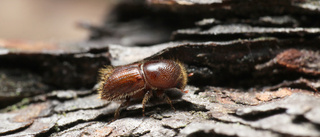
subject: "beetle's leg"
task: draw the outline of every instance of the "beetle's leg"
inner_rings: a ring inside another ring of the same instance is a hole
[[[115,112],[114,116],[114,120],[118,119],[120,115],[120,112],[121,108],[126,107],[128,106],[130,102],[130,98],[127,98],[126,101],[121,104]]]
[[[165,100],[169,105],[170,103],[171,108],[176,112],[176,110],[172,104],[172,102],[170,98],[164,93],[163,95]]]
[[[158,90],[157,95],[158,97],[162,97],[169,105],[170,103],[171,108],[175,111],[176,111],[173,105],[172,106],[172,102],[171,99],[167,96],[163,90],[159,91]]]
[[[143,107],[143,111],[142,109],[143,116],[145,116],[145,106],[146,104],[152,96],[152,91],[147,91],[145,95],[144,96],[142,103]]]

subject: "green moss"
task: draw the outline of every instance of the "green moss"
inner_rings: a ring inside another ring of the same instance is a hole
[[[190,111],[190,112],[192,115],[206,119],[210,119],[209,118],[206,112],[200,111]]]
[[[23,99],[19,102],[13,105],[9,106],[2,110],[0,112],[8,112],[17,110],[25,108],[29,105],[31,100],[29,98],[25,98]]]
[[[30,103],[30,99],[29,98],[26,98],[22,99],[23,100],[19,103],[24,104],[29,104]]]
[[[61,130],[57,124],[54,126],[54,130],[57,132],[59,132]]]

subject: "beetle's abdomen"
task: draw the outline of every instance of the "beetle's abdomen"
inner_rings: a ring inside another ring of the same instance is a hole
[[[129,66],[119,67],[115,68],[113,71],[103,83],[102,89],[100,91],[100,96],[102,99],[111,100],[115,100],[124,99],[131,96],[144,89],[145,83],[143,79],[143,77],[140,73],[140,70],[139,65],[127,65]]]

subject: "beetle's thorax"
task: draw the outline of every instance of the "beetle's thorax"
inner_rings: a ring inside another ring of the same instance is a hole
[[[144,88],[148,90],[149,89],[154,90],[158,89],[156,88],[149,84],[149,83],[144,72],[145,72],[144,69],[144,63],[142,63],[139,65],[140,69],[139,70],[141,75],[142,75],[145,85]]]

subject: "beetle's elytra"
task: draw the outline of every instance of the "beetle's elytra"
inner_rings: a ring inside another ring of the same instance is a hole
[[[183,91],[186,85],[187,81],[187,75],[185,69],[181,63],[177,61],[169,60],[151,60],[151,61],[121,66],[113,68],[114,67],[108,67],[100,70],[101,78],[101,84],[99,90],[100,98],[105,99],[110,101],[117,100],[127,100],[123,103],[122,103],[115,113],[115,117],[116,119],[119,115],[120,108],[128,105],[131,99],[142,99],[143,111],[144,116],[145,105],[148,101],[153,95],[163,97],[171,106],[174,109],[168,96],[164,92],[164,90],[172,88],[177,88]]]

